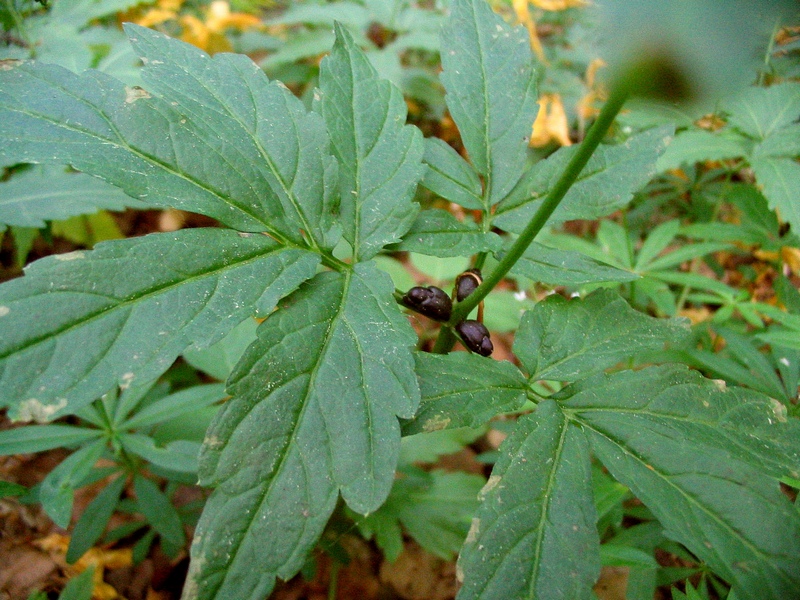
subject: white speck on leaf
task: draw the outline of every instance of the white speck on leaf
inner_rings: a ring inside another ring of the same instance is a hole
[[[2,317],[8,315],[10,312],[10,308],[6,306],[0,306],[0,317]]]
[[[79,251],[74,251],[67,253],[54,255],[54,259],[61,261],[68,261],[82,259],[85,257],[85,252]]]
[[[151,94],[142,88],[137,86],[129,87],[126,86],[125,90],[126,94],[125,103],[130,104],[140,99],[145,98],[150,98]]]
[[[55,404],[44,404],[35,398],[30,398],[20,403],[17,414],[13,421],[34,421],[40,423],[45,423],[49,422],[53,415],[67,405],[67,400],[64,398],[59,399]]]
[[[129,388],[131,383],[135,379],[135,374],[131,372],[124,373],[121,378],[122,382],[119,387],[124,390]]]
[[[770,402],[772,407],[773,413],[777,421],[782,422],[787,422],[787,411],[785,405],[778,401],[774,399],[770,398]]]
[[[474,543],[477,539],[478,535],[480,531],[480,522],[481,522],[479,518],[472,518],[471,525],[469,531],[465,540],[465,544]]]
[[[720,379],[718,379],[713,380],[713,381],[716,386],[719,390],[723,392],[727,391],[727,385],[725,381]]]
[[[445,429],[450,423],[451,419],[447,417],[443,417],[442,415],[437,415],[427,420],[423,425],[423,432],[430,432]]]
[[[479,500],[483,501],[488,494],[490,492],[496,487],[498,486],[502,478],[499,476],[494,475],[490,476],[487,482],[481,490],[478,495]]]

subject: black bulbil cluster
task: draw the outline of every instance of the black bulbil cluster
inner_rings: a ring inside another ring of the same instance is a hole
[[[402,299],[403,304],[409,308],[434,320],[446,323],[450,318],[452,313],[453,299],[457,302],[461,302],[477,289],[482,281],[481,271],[477,269],[469,269],[457,277],[455,282],[452,299],[442,289],[435,286],[419,286],[409,289]],[[488,357],[493,353],[493,347],[488,330],[482,322],[482,304],[479,310],[478,320],[465,320],[455,325],[455,330],[466,347],[473,352]]]

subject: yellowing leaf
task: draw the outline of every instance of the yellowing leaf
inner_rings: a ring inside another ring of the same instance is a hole
[[[135,22],[141,26],[150,27],[163,23],[176,17],[176,13],[174,11],[157,8],[153,8],[146,13],[141,18],[135,19]]]
[[[530,141],[530,145],[534,147],[542,147],[554,140],[562,146],[570,146],[572,142],[569,137],[569,129],[563,103],[559,94],[544,94],[539,101],[540,108],[533,126]]]
[[[528,9],[528,0],[513,0],[513,7],[518,21],[525,26],[529,33],[531,46],[540,61],[547,64],[542,45],[537,33],[535,23]]]
[[[132,549],[107,550],[95,547],[86,552],[75,564],[66,563],[66,554],[70,541],[69,536],[54,533],[33,543],[38,547],[49,553],[54,560],[71,576],[77,575],[94,565],[92,600],[115,600],[121,597],[114,587],[103,581],[104,568],[117,569],[132,565]]]
[[[578,102],[577,109],[578,116],[581,121],[587,120],[595,116],[599,113],[599,109],[595,105],[596,101],[604,99],[606,92],[596,85],[596,80],[597,70],[608,65],[601,58],[595,58],[590,62],[586,72],[586,84],[590,91]]]
[[[788,268],[794,273],[800,275],[800,249],[787,246],[781,247],[781,257]]]
[[[588,3],[584,0],[530,0],[530,3],[538,8],[549,11],[562,11],[571,8],[576,8],[588,5]]]

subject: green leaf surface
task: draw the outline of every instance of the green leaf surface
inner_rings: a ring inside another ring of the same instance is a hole
[[[94,582],[93,578],[96,566],[92,565],[87,568],[77,576],[69,580],[59,596],[57,600],[91,600],[94,587]]]
[[[411,465],[415,463],[426,463],[431,464],[436,463],[441,456],[458,453],[486,433],[486,426],[476,428],[464,427],[443,429],[411,435],[404,435],[401,441],[401,451],[399,459],[399,465]]]
[[[674,128],[669,125],[642,132],[617,145],[600,145],[550,218],[550,223],[579,219],[595,219],[606,215],[628,204],[633,194],[644,186],[657,171],[656,162],[672,139]],[[530,220],[560,176],[572,156],[577,150],[577,146],[562,148],[546,159],[537,163],[527,170],[509,196],[497,207],[494,225],[518,234]]]
[[[207,503],[195,538],[185,597],[261,599],[272,589],[275,577],[289,578],[302,566],[335,505],[339,489],[351,509],[363,514],[375,510],[385,499],[391,487],[400,446],[400,429],[395,415],[411,418],[420,400],[411,351],[417,338],[394,300],[391,280],[371,263],[360,263],[347,273],[321,273],[282,303],[282,309],[274,313],[259,327],[257,340],[250,346],[227,384],[233,399],[225,404],[209,429],[201,460],[201,482],[218,486]]]
[[[607,543],[600,546],[600,555],[602,566],[611,566],[637,568],[658,568],[659,564],[653,555],[638,548],[611,543]]]
[[[200,350],[188,350],[183,353],[183,358],[192,366],[204,372],[221,381],[226,380],[250,343],[256,339],[256,331],[258,324],[255,319],[246,319],[223,338],[211,346]]]
[[[797,197],[797,191],[800,187],[800,164],[792,158],[772,157],[754,158],[751,162],[751,166],[755,174],[757,182],[768,202],[770,208],[777,210],[782,220],[791,224],[793,231],[800,231],[800,202]]]
[[[75,562],[94,545],[103,533],[118,503],[121,494],[125,486],[126,480],[125,475],[120,475],[108,484],[83,511],[73,531],[66,556],[67,562],[71,564]]]
[[[512,274],[526,277],[534,281],[555,285],[581,285],[589,283],[612,281],[617,282],[628,282],[641,278],[638,274],[599,261],[577,251],[552,248],[533,241],[528,247],[522,257],[511,269]]]
[[[125,420],[122,426],[126,429],[136,429],[160,424],[169,419],[178,418],[186,414],[202,409],[223,399],[225,395],[223,384],[208,384],[194,386],[166,396],[155,401]]]
[[[164,538],[170,542],[182,547],[186,542],[184,530],[179,515],[169,499],[154,482],[144,476],[135,476],[134,481],[134,490],[136,494],[138,508],[156,531]]]
[[[419,213],[415,221],[400,243],[392,247],[392,249],[415,252],[423,254],[441,257],[465,256],[479,252],[496,251],[502,246],[502,239],[495,233],[482,231],[478,225],[471,221],[460,221],[450,212],[440,209],[429,209]]]
[[[405,125],[407,109],[401,92],[391,82],[379,78],[375,69],[344,27],[336,23],[336,41],[330,54],[320,64],[320,97],[314,106],[323,116],[331,138],[331,146],[339,164],[339,183],[341,203],[341,219],[344,237],[351,243],[355,260],[366,260],[374,256],[386,244],[398,241],[412,223],[420,207],[412,201],[417,185],[424,173],[422,135],[416,127]]]
[[[213,59],[199,49],[142,27],[126,25],[134,47],[145,62],[143,77],[149,89],[130,88],[100,72],[88,71],[79,76],[56,66],[36,63],[6,63],[0,73],[0,161],[69,163],[79,170],[101,178],[149,204],[177,208],[208,215],[232,227],[248,231],[268,231],[278,239],[304,244],[307,235],[312,246],[330,247],[337,241],[333,225],[335,161],[328,153],[328,139],[320,116],[307,113],[300,102],[282,85],[268,82],[262,71],[245,56],[218,53]]]
[[[516,335],[513,349],[532,380],[546,379],[564,381],[580,379],[591,373],[610,367],[642,351],[661,348],[667,340],[677,341],[689,333],[688,320],[655,319],[633,309],[619,295],[609,290],[598,290],[585,298],[567,299],[557,295],[546,298],[525,314]]]
[[[282,296],[313,275],[319,256],[303,250],[283,248],[268,236],[243,234],[218,228],[192,229],[100,244],[91,252],[78,251],[43,259],[28,267],[25,276],[0,286],[0,396],[12,409],[13,418],[23,419],[40,413],[50,417],[79,408],[117,384],[129,385],[134,379],[146,380],[161,373],[186,347],[206,347],[224,336],[229,330],[253,313],[268,314]]]
[[[500,447],[501,456],[481,494],[482,502],[459,558],[458,569],[464,575],[463,586],[456,597],[460,600],[479,599],[578,600],[588,598],[600,571],[599,548],[595,509],[592,499],[589,451],[584,432],[570,424],[555,402],[547,400],[538,405],[536,412],[519,419],[513,432]]]
[[[800,446],[797,420],[786,421],[785,410],[780,404],[756,392],[719,386],[682,366],[668,365],[635,372],[629,371],[596,376],[558,392],[562,406],[585,431],[597,456],[615,478],[630,488],[664,526],[669,537],[681,543],[731,583],[739,586],[743,598],[780,599],[800,597],[800,572],[796,567],[800,558],[800,515],[779,489],[773,475],[798,473]]]
[[[50,424],[46,425],[31,425],[0,431],[0,456],[35,453],[61,447],[68,447],[86,442],[100,435],[100,431],[77,426],[57,424]]]
[[[0,183],[0,223],[13,226],[41,228],[45,226],[45,221],[66,219],[77,215],[93,213],[101,209],[122,211],[126,206],[145,209],[146,205],[131,198],[118,189],[88,175],[67,173],[61,168],[38,168],[30,169],[16,174],[6,182]]]
[[[120,441],[126,450],[161,468],[180,473],[198,473],[198,459],[200,452],[201,445],[198,441],[182,440],[176,440],[159,447],[153,438],[143,434],[129,433],[120,436]]]
[[[106,444],[105,440],[97,440],[73,453],[65,459],[47,475],[40,485],[39,490],[39,500],[47,513],[60,528],[68,528],[72,514],[74,491],[90,473],[104,451]]]
[[[754,148],[753,157],[795,157],[800,155],[800,123],[795,122],[771,133]]]
[[[450,6],[451,14],[442,31],[441,56],[443,71],[440,77],[446,91],[445,99],[473,166],[485,179],[485,197],[491,205],[503,199],[519,180],[527,159],[528,141],[537,112],[536,81],[528,35],[523,27],[512,28],[482,0],[454,0]]]
[[[424,161],[427,166],[422,185],[434,193],[445,199],[471,210],[480,210],[484,208],[481,198],[481,182],[473,167],[459,155],[454,148],[439,138],[425,138],[425,144]]]
[[[17,496],[22,496],[28,493],[28,489],[25,487],[16,483],[2,480],[0,480],[0,498],[12,497]]]
[[[414,419],[403,423],[404,435],[468,426],[479,427],[498,414],[519,409],[526,399],[527,381],[512,363],[491,360],[474,354],[460,352],[443,355],[420,352],[415,354],[417,376],[419,380],[422,400]]]
[[[763,140],[778,130],[795,122],[800,114],[800,83],[794,82],[788,82],[764,88],[752,87],[746,89],[735,97],[723,103],[723,109],[730,114],[728,121],[730,125],[747,135],[758,140]]]
[[[397,480],[385,504],[375,514],[367,516],[367,526],[393,528],[391,521],[400,522],[408,534],[427,551],[445,560],[452,560],[464,541],[470,527],[470,522],[478,507],[478,495],[486,480],[480,476],[460,472],[450,473],[439,470],[428,472],[418,469],[405,469],[402,477]]]
[[[753,142],[740,134],[726,130],[715,132],[704,130],[687,130],[676,135],[656,163],[656,169],[658,173],[677,168],[684,164],[692,165],[697,162],[709,160],[722,160],[748,156],[752,150]]]

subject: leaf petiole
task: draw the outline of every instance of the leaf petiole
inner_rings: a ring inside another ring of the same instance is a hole
[[[432,351],[436,353],[448,353],[452,348],[456,338],[451,331],[453,326],[466,318],[471,311],[477,306],[506,275],[533,241],[576,180],[607,132],[632,90],[631,82],[622,82],[613,88],[609,98],[575,154],[570,161],[561,176],[519,237],[495,268],[484,279],[482,284],[462,302],[456,303],[450,321],[443,327]]]

